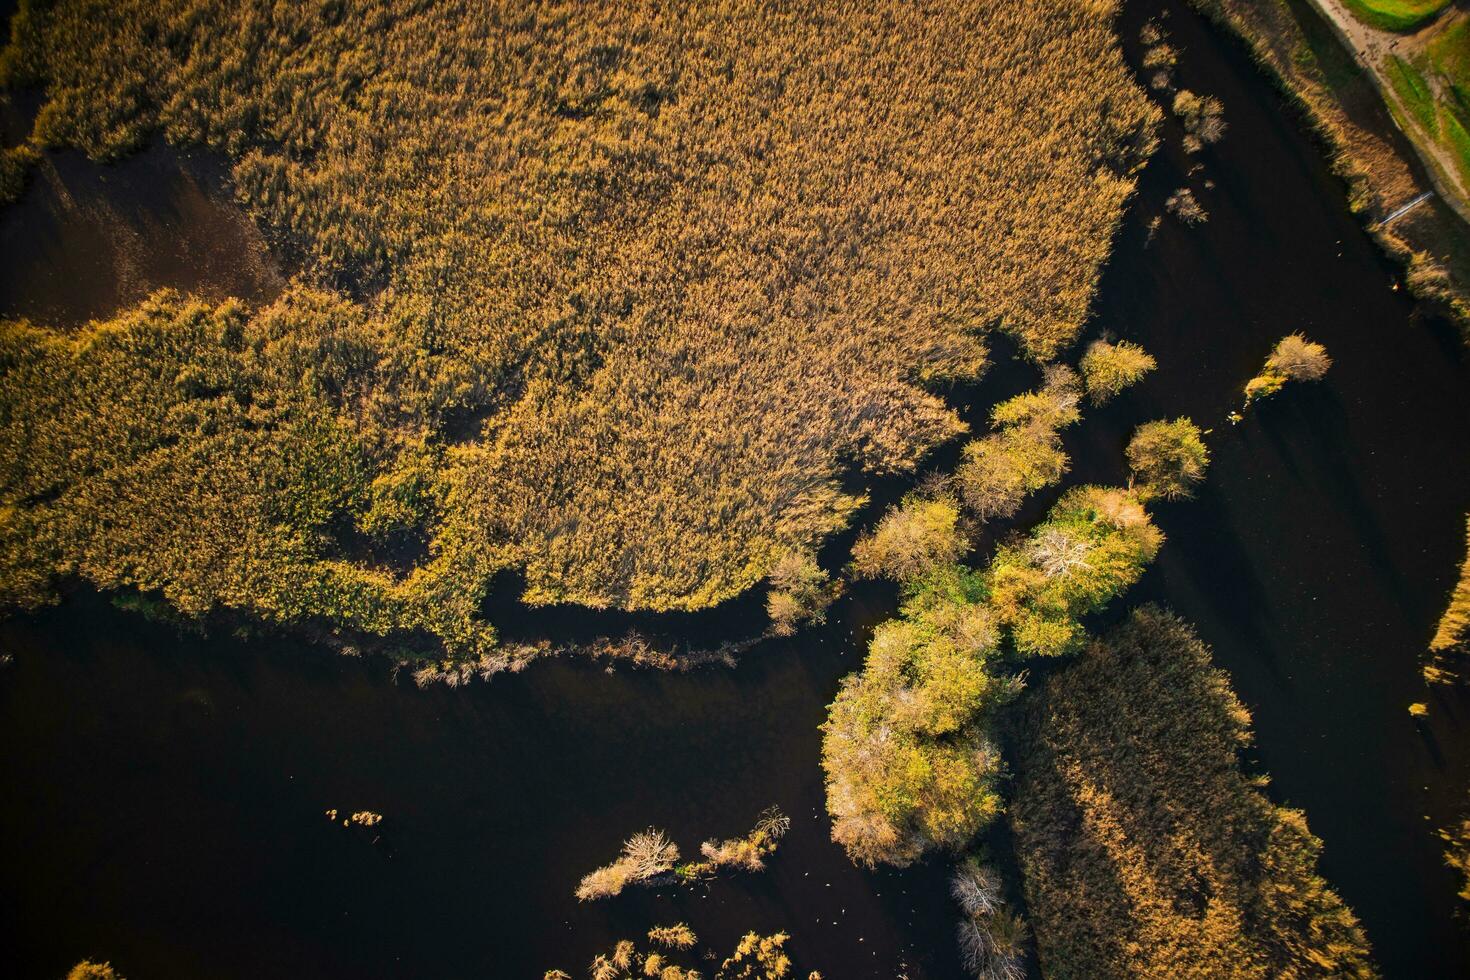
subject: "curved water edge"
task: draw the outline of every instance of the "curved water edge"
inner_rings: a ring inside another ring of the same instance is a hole
[[[899,872],[859,873],[826,837],[816,727],[841,675],[858,667],[871,625],[893,613],[892,589],[863,584],[836,606],[826,627],[762,644],[735,669],[664,675],[555,660],[460,691],[390,683],[382,663],[318,655],[294,642],[183,638],[87,598],[0,627],[0,648],[17,656],[0,675],[0,779],[23,805],[0,809],[0,886],[16,911],[0,927],[18,976],[57,976],[82,955],[108,958],[137,975],[533,975],[554,965],[575,972],[614,940],[683,919],[710,945],[727,949],[744,929],[789,929],[801,961],[831,976],[959,976],[941,863]],[[1153,570],[1117,609],[1159,599],[1194,623],[1254,715],[1256,764],[1273,775],[1272,799],[1303,808],[1325,845],[1323,873],[1360,915],[1386,976],[1451,976],[1470,972],[1449,871],[1432,832],[1470,805],[1470,701],[1459,691],[1436,692],[1427,725],[1409,719],[1407,703],[1425,698],[1417,665],[1461,557],[1463,517],[1470,504],[1470,362],[1451,327],[1418,317],[1388,264],[1346,210],[1342,187],[1246,53],[1180,3],[1166,3],[1181,85],[1222,99],[1230,128],[1223,143],[1185,159],[1174,130],[1147,171],[1101,287],[1094,327],[1144,344],[1161,366],[1135,389],[1066,433],[1075,482],[1121,482],[1124,444],[1137,421],[1186,414],[1208,429],[1215,464],[1197,500],[1163,506],[1157,520],[1170,538]],[[611,902],[577,905],[571,889],[630,833],[654,823],[691,851],[701,839],[739,834],[771,803],[791,814],[794,826],[767,871],[678,892],[635,890]],[[1299,328],[1326,345],[1336,361],[1325,382],[1288,391],[1228,425],[1240,389],[1278,337]],[[581,622],[557,608],[519,615],[509,604],[492,619],[511,637],[620,633],[596,614]],[[758,600],[659,629],[712,645],[764,627]],[[1193,230],[1166,219],[1149,242],[1148,225],[1171,191],[1189,182],[1212,217]],[[970,416],[1032,382],[1031,368],[1002,360],[970,402]],[[385,849],[321,818],[328,805],[383,812]],[[1119,27],[1136,65],[1138,26],[1159,7],[1131,3]],[[1030,504],[1023,524],[1051,503],[1050,493]]]

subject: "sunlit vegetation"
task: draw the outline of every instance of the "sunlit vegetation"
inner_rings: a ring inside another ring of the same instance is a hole
[[[1411,110],[1428,113],[1433,119],[1424,125],[1429,134],[1439,133],[1441,145],[1447,150],[1456,168],[1462,189],[1470,190],[1470,96],[1470,17],[1461,17],[1436,26],[1425,44],[1413,70],[1418,76],[1419,84],[1412,94],[1416,96],[1427,91],[1428,109],[1422,97],[1411,106]],[[1405,93],[1396,89],[1402,99]]]
[[[1294,333],[1281,339],[1270,354],[1261,372],[1246,383],[1245,394],[1247,403],[1272,395],[1280,391],[1288,381],[1315,381],[1324,377],[1332,362],[1323,345],[1309,341],[1302,333]]]
[[[999,547],[988,574],[990,589],[988,603],[1009,630],[1014,649],[1023,656],[1058,656],[1078,651],[1086,638],[1079,618],[1100,609],[1134,584],[1156,555],[1164,539],[1133,492],[1115,488],[1084,486],[1067,491],[1025,541]]]
[[[341,822],[344,827],[355,825],[366,827],[376,826],[384,821],[383,815],[372,811],[363,810],[354,812],[341,818]],[[325,811],[326,818],[331,822],[337,822],[339,815],[339,810],[334,807]]]
[[[980,520],[1011,517],[1028,495],[1060,481],[1070,463],[1061,445],[1060,430],[1076,422],[1079,417],[1080,384],[1075,372],[1060,364],[1048,369],[1046,382],[1039,390],[1020,395],[997,406],[992,413],[993,432],[964,446],[963,458],[953,478],[964,505]]]
[[[789,553],[778,560],[769,575],[770,590],[767,597],[767,612],[771,622],[771,633],[780,636],[792,635],[800,624],[819,624],[825,620],[826,610],[838,595],[840,586],[829,581],[829,576],[818,564],[814,556],[808,553]]]
[[[972,858],[960,863],[951,879],[951,893],[963,914],[956,931],[962,964],[978,980],[1023,980],[1026,976],[1025,951],[1030,932],[1025,923],[1008,905],[1002,894],[1000,879],[994,870]]]
[[[76,964],[68,973],[65,980],[125,980],[122,976],[116,972],[109,962],[97,963],[87,959]]]
[[[1457,678],[1458,672],[1452,664],[1455,655],[1463,653],[1470,638],[1470,550],[1461,567],[1459,577],[1429,645],[1430,658],[1422,670],[1426,680],[1435,683],[1448,683]],[[1467,519],[1467,542],[1470,542],[1470,519]]]
[[[1029,697],[1018,737],[1018,780],[1010,812],[1042,974],[1049,977],[1373,977],[1365,936],[1353,915],[1315,870],[1322,844],[1309,832],[1302,813],[1273,805],[1256,780],[1240,771],[1239,750],[1250,741],[1249,715],[1190,628],[1168,613],[1146,607]]]
[[[299,289],[265,315],[253,317],[232,301],[213,307],[163,292],[129,314],[62,335],[20,323],[0,323],[0,593],[10,603],[44,602],[56,577],[74,574],[105,588],[157,594],[186,616],[202,616],[222,606],[281,623],[327,622],[381,637],[420,629],[466,655],[484,655],[493,643],[493,631],[478,616],[478,602],[499,562],[471,541],[454,459],[420,444],[378,475],[422,474],[425,486],[414,503],[426,517],[441,511],[462,515],[439,524],[430,558],[406,574],[346,557],[339,538],[379,519],[385,496],[374,491],[374,459],[385,435],[372,418],[393,411],[372,380],[392,355],[379,325],[364,319],[358,308],[324,293]]]
[[[860,577],[884,577],[899,581],[914,579],[936,568],[955,563],[969,545],[960,526],[959,503],[945,495],[931,497],[916,493],[906,496],[900,504],[887,512],[873,529],[859,538],[852,548],[852,569]]]
[[[1015,698],[1021,684],[992,665],[999,655],[999,632],[993,615],[983,606],[984,586],[980,576],[956,565],[913,585],[899,617],[877,627],[862,670],[845,678],[823,725],[823,758],[833,838],[861,865],[908,864],[932,848],[958,849],[1000,812],[1001,758],[986,725],[992,708]]]
[[[987,570],[979,573],[959,564],[937,567],[904,583],[905,599],[898,618],[876,628],[862,671],[845,677],[823,725],[823,762],[834,837],[858,863],[906,865],[932,849],[959,850],[1001,811],[1002,760],[990,733],[996,708],[1013,700],[1024,685],[1001,662],[1005,656],[1062,655],[1080,647],[1085,635],[1078,618],[1099,608],[1138,579],[1163,539],[1130,491],[1082,486],[1066,493],[1027,539],[1001,546]]]
[[[679,962],[676,953],[640,950],[632,940],[620,940],[609,953],[596,955],[587,974],[593,980],[641,980],[648,978],[659,980],[702,980],[706,975]],[[790,938],[785,932],[765,936],[750,931],[743,937],[729,956],[723,959],[714,975],[714,980],[787,980],[793,976],[794,964],[785,947]],[[695,946],[696,938],[692,931],[682,924],[674,927],[656,928],[649,933],[652,943],[679,952],[687,952]],[[561,970],[548,970],[543,980],[570,980],[570,976]],[[820,973],[813,971],[807,974],[807,980],[822,980]],[[705,954],[706,959],[718,958],[713,951]]]
[[[1451,0],[1343,0],[1344,4],[1357,18],[1370,25],[1382,29],[1394,31],[1407,31],[1420,26],[1448,6]]]
[[[92,370],[97,337],[135,334],[147,318],[150,350],[119,342],[84,384],[146,418],[136,430],[101,424],[10,379],[0,410],[6,443],[65,447],[44,476],[13,478],[3,492],[7,596],[35,602],[59,575],[160,594],[192,614],[224,607],[283,622],[439,641],[454,655],[485,658],[494,635],[477,613],[495,570],[521,567],[528,600],[656,610],[702,608],[744,591],[848,521],[858,501],[838,485],[844,467],[903,472],[963,426],[930,386],[983,371],[986,330],[1008,330],[1035,359],[1051,359],[1076,337],[1159,114],[1132,82],[1112,32],[1113,3],[814,4],[799,15],[772,5],[479,3],[327,0],[281,5],[174,0],[22,3],[0,82],[45,89],[29,146],[73,146],[107,160],[161,137],[226,153],[238,196],[301,279],[269,308],[201,314],[170,298],[74,336],[12,324],[4,370]],[[331,369],[254,381],[237,363],[318,349],[331,331],[342,335],[320,353]]]
[[[1431,62],[1453,90],[1454,97],[1462,108],[1470,112],[1470,18],[1462,18],[1439,31],[1430,41],[1427,48]]]
[[[647,940],[652,944],[675,949],[685,950],[693,947],[697,941],[697,936],[687,924],[679,923],[671,926],[661,926],[650,929]]]
[[[721,841],[707,840],[701,846],[702,861],[681,863],[679,849],[661,830],[651,828],[628,839],[617,860],[584,876],[576,891],[577,898],[583,902],[616,896],[632,884],[690,883],[709,879],[725,869],[756,871],[764,869],[766,858],[773,854],[790,827],[790,819],[774,806],[764,811],[751,831],[744,836]]]
[[[1089,401],[1095,405],[1104,405],[1157,367],[1155,359],[1137,344],[1124,340],[1113,342],[1100,339],[1090,344],[1079,364],[1081,374]]]
[[[706,841],[701,846],[701,854],[705,860],[699,864],[677,869],[683,877],[704,877],[722,868],[732,868],[749,871],[761,871],[765,866],[765,858],[773,854],[790,827],[790,818],[783,814],[779,808],[771,807],[762,813],[754,828],[746,836],[718,841]]]
[[[1173,74],[1178,61],[1178,50],[1167,42],[1168,34],[1158,19],[1154,19],[1147,22],[1140,30],[1139,38],[1145,48],[1142,60],[1143,69],[1150,72],[1150,88],[1165,92],[1173,87]]]
[[[784,948],[789,936],[783,932],[764,937],[752,932],[746,934],[730,957],[722,963],[716,980],[778,980],[791,975],[792,961]],[[819,976],[812,974],[808,980],[820,980]]]
[[[1065,655],[1080,648],[1086,636],[1080,621],[1132,585],[1156,554],[1163,539],[1133,490],[1085,486],[1066,492],[1029,536],[1003,542],[985,571],[973,570],[959,561],[972,545],[968,534],[980,522],[1014,513],[1029,493],[1060,480],[1067,463],[1057,432],[1078,419],[1081,383],[1075,372],[1059,364],[1048,369],[1042,387],[999,404],[991,416],[996,431],[968,445],[955,479],[963,504],[948,496],[947,481],[935,480],[909,496],[853,547],[855,570],[895,578],[904,592],[899,616],[875,628],[862,671],[844,678],[822,728],[828,811],[833,819],[832,836],[857,863],[907,865],[932,849],[960,850],[1001,811],[1002,760],[991,733],[997,710],[1020,694],[1024,679],[1005,666],[1006,658]]]
[[[1165,209],[1185,225],[1192,226],[1202,223],[1208,219],[1208,212],[1198,201],[1191,189],[1186,187],[1181,187],[1172,192],[1165,201]]]
[[[1185,151],[1191,153],[1197,152],[1206,145],[1216,143],[1224,136],[1226,126],[1223,116],[1223,107],[1217,98],[1210,96],[1200,96],[1186,88],[1175,93],[1172,104],[1172,110],[1182,123],[1185,133],[1183,144]]]
[[[1470,817],[1466,817],[1450,827],[1440,829],[1438,833],[1440,837],[1446,844],[1445,862],[1461,876],[1461,886],[1457,896],[1462,900],[1470,903]]]
[[[652,827],[645,831],[634,835],[626,841],[618,858],[610,864],[599,868],[585,875],[576,889],[577,899],[584,901],[615,896],[630,884],[649,881],[672,871],[679,857],[678,847],[667,838],[663,831]]]
[[[1470,20],[1459,17],[1447,19],[1404,46],[1401,53],[1374,54],[1371,63],[1386,86],[1385,97],[1393,114],[1437,176],[1441,192],[1464,199],[1470,188],[1470,135],[1466,128],[1470,121]]]
[[[1144,424],[1136,430],[1126,449],[1133,489],[1140,499],[1146,501],[1156,497],[1168,500],[1182,499],[1191,496],[1196,485],[1203,480],[1209,461],[1209,454],[1198,428],[1190,419],[1182,418],[1171,421],[1155,421]]]

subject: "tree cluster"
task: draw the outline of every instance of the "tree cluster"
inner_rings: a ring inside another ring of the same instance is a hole
[[[1174,113],[1180,120],[1185,130],[1184,149],[1190,153],[1198,152],[1204,145],[1216,143],[1223,137],[1226,127],[1223,117],[1223,108],[1219,100],[1212,96],[1201,96],[1187,89],[1180,89],[1174,96],[1172,107]]]
[[[992,413],[993,432],[964,446],[964,458],[954,474],[954,482],[966,507],[981,520],[1012,517],[1029,494],[1060,481],[1070,463],[1061,445],[1060,430],[1078,421],[1081,387],[1076,373],[1062,364],[1049,368],[1046,383],[1038,390],[1017,396],[997,406]]]
[[[823,760],[834,838],[860,864],[908,864],[932,848],[959,850],[1001,811],[1002,760],[990,733],[996,708],[1014,699],[1022,688],[1021,678],[1004,669],[1005,656],[1059,655],[1079,648],[1086,636],[1078,618],[1097,609],[1134,583],[1158,550],[1162,537],[1132,493],[1120,488],[1080,487],[1066,493],[1028,538],[1002,546],[983,573],[957,563],[936,567],[904,583],[907,597],[898,618],[876,628],[861,672],[845,677],[823,725]]]
[[[1203,480],[1209,461],[1209,454],[1198,427],[1186,417],[1170,421],[1159,420],[1144,424],[1136,430],[1127,447],[1126,454],[1132,476],[1131,486],[1142,501],[1158,498],[1173,500],[1191,496],[1196,485]]]

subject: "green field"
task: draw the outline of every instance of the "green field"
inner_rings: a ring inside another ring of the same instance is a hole
[[[1416,28],[1429,20],[1449,5],[1449,0],[1344,0],[1345,4],[1358,19],[1372,26],[1382,29],[1403,32]]]

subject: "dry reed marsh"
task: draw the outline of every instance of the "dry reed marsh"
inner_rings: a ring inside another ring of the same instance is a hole
[[[1122,64],[1108,2],[799,4],[485,3],[326,0],[289,4],[211,0],[63,0],[22,4],[0,64],[0,83],[46,92],[29,146],[76,147],[104,161],[161,138],[226,153],[240,201],[300,276],[271,307],[208,312],[170,295],[74,334],[6,324],[0,414],[7,477],[0,491],[0,592],[33,602],[60,576],[160,592],[188,613],[220,608],[380,635],[437,638],[451,652],[484,655],[494,641],[477,608],[496,569],[523,568],[528,600],[656,610],[701,608],[738,594],[848,521],[860,500],[838,488],[844,468],[902,472],[964,427],[932,385],[983,372],[988,331],[1005,330],[1039,361],[1064,352],[1080,330],[1137,168],[1151,150],[1157,114]],[[97,426],[72,404],[27,390],[22,370],[87,386],[158,421]],[[103,363],[89,353],[104,338],[132,338],[140,329],[168,351],[168,378],[143,346],[120,342]],[[297,376],[269,367],[285,350],[329,365]],[[48,460],[44,479],[12,464],[39,452]]]

